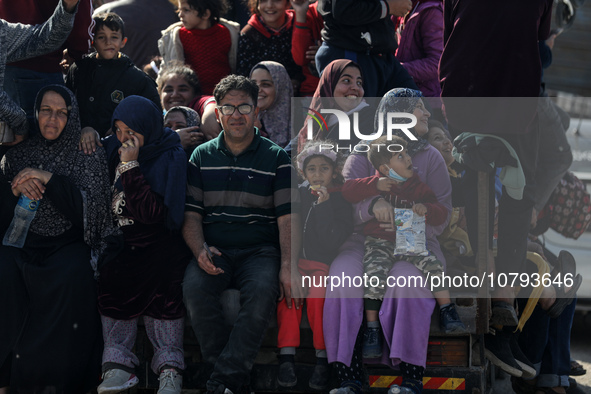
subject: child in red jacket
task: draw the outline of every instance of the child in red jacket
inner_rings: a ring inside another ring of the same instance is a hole
[[[438,202],[434,193],[413,171],[412,160],[406,151],[406,141],[398,137],[394,137],[390,140],[383,136],[372,143],[367,157],[380,174],[371,177],[350,180],[345,183],[342,190],[343,197],[353,204],[379,194],[395,208],[405,208],[412,207],[413,212],[420,216],[426,216],[426,224],[434,226],[443,224],[447,218],[448,213],[446,208]],[[382,353],[381,327],[378,318],[378,314],[386,289],[388,275],[395,261],[406,260],[414,265],[433,282],[433,277],[441,277],[444,272],[443,263],[430,253],[426,255],[409,255],[399,256],[395,254],[396,244],[396,231],[383,228],[377,218],[365,224],[364,231],[366,237],[364,259],[364,273],[369,277],[379,277],[379,285],[366,287],[364,296],[367,325],[363,346],[363,358],[379,358]],[[465,332],[465,327],[459,317],[451,300],[449,290],[440,284],[433,293],[440,307],[440,321],[441,329],[446,332]],[[398,145],[398,152],[392,152],[386,148]],[[393,223],[393,209],[390,215]]]

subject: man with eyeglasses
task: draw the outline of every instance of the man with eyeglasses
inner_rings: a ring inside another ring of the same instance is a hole
[[[299,246],[291,244],[291,225],[298,208],[292,205],[292,195],[298,196],[291,183],[295,175],[288,156],[279,146],[260,135],[254,124],[258,111],[257,105],[258,88],[255,82],[242,76],[230,75],[219,82],[214,91],[216,116],[223,129],[217,138],[200,145],[191,155],[183,231],[183,235],[194,256],[186,271],[183,285],[184,301],[208,371],[207,391],[213,393],[239,393],[247,385],[251,369],[279,297],[285,297],[289,306],[299,308],[302,296],[297,270],[293,272],[295,281],[292,286],[291,266]],[[220,295],[227,287],[240,290],[240,309],[232,330],[227,327],[223,316]]]

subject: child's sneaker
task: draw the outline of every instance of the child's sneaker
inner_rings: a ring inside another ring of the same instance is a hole
[[[466,327],[460,319],[455,307],[455,304],[451,303],[451,304],[445,307],[440,309],[440,328],[442,332],[449,333],[463,333],[467,332]]]
[[[120,369],[111,369],[106,371],[103,375],[103,382],[98,386],[97,391],[100,394],[112,394],[119,393],[128,389],[138,384],[139,380],[134,374],[125,371]]]
[[[367,327],[365,331],[363,339],[363,350],[362,352],[363,358],[378,358],[382,356],[382,342],[381,327],[371,328]]]
[[[160,383],[159,388],[157,394],[180,394],[182,387],[182,375],[177,372],[176,370],[171,368],[172,369],[166,369],[161,372],[158,379]]]

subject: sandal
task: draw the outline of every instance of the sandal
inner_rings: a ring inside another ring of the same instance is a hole
[[[569,375],[572,376],[580,376],[585,375],[587,371],[586,370],[582,365],[575,360],[571,360],[570,363],[570,370]]]
[[[572,279],[572,285],[569,291],[565,291],[564,284],[558,285],[553,283],[556,293],[556,299],[554,303],[546,312],[551,318],[557,318],[567,306],[571,304],[582,282],[582,278],[580,274],[576,274],[576,261],[570,252],[563,250],[559,253],[558,262],[551,274],[551,278],[552,282],[560,274],[560,280],[564,282],[566,277]]]

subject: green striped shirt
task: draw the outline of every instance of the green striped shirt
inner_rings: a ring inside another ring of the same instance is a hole
[[[245,151],[235,157],[225,146],[222,132],[217,138],[197,147],[191,156],[185,210],[197,212],[203,216],[203,229],[206,242],[214,246],[230,248],[239,248],[270,244],[279,247],[279,238],[277,218],[292,213],[292,196],[298,202],[297,191],[291,184],[297,177],[286,152],[268,139],[261,137],[256,129],[253,141]]]

